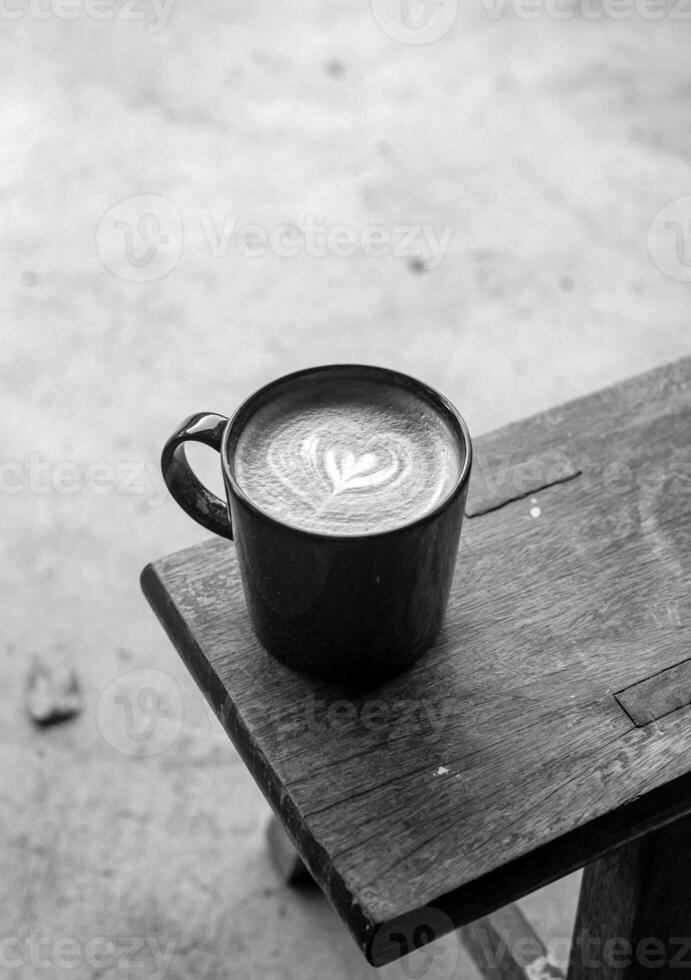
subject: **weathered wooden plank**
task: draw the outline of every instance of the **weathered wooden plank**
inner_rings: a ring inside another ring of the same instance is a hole
[[[460,929],[460,938],[483,975],[489,980],[560,980],[564,975],[562,970],[550,960],[547,949],[518,906],[510,903],[503,908]]]
[[[255,640],[245,611],[232,545],[215,540],[164,559],[144,571],[143,584],[149,600],[313,873],[370,957],[377,928],[407,919],[423,906],[436,906],[456,924],[472,920],[611,849],[614,845],[691,808],[688,773],[691,756],[691,712],[686,707],[638,729],[613,695],[678,663],[688,652],[691,620],[691,447],[691,361],[686,361],[476,441],[477,457],[487,473],[507,459],[546,458],[561,451],[581,474],[466,522],[446,625],[437,645],[407,672],[375,691],[357,692],[302,677],[273,662]],[[475,507],[482,509],[482,492],[475,491]]]
[[[686,660],[681,663],[662,671],[619,692],[615,696],[618,702],[637,726],[643,726],[691,703],[691,660]]]
[[[587,867],[584,872],[574,933],[568,980],[640,980],[651,975],[663,977],[689,975],[691,970],[691,821],[687,816],[627,845]]]

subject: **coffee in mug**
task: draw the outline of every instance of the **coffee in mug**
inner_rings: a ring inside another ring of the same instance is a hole
[[[315,533],[347,536],[388,531],[422,517],[443,500],[459,479],[464,457],[450,422],[419,394],[392,383],[356,377],[343,379],[337,385],[327,376],[314,375],[285,381],[248,419],[235,445],[233,466],[238,485],[255,506],[281,522]]]
[[[471,440],[465,422],[449,401],[424,383],[386,368],[359,365],[331,365],[295,372],[264,387],[248,398],[231,418],[209,413],[191,415],[167,442],[162,455],[163,478],[178,503],[203,526],[234,541],[249,614],[259,640],[271,654],[290,667],[333,681],[364,686],[379,683],[406,667],[429,648],[440,630],[453,578],[472,460]],[[198,441],[219,450],[227,500],[220,501],[197,480],[186,461],[185,442]]]

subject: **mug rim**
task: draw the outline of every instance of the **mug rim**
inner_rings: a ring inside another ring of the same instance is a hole
[[[256,389],[241,403],[230,417],[224,431],[220,451],[223,474],[234,495],[254,514],[275,525],[315,540],[346,542],[381,539],[390,535],[408,531],[431,521],[448,507],[466,487],[470,474],[472,462],[472,443],[467,424],[455,405],[439,391],[421,380],[394,369],[375,365],[355,363],[336,363],[306,367],[281,376]],[[229,444],[239,424],[248,422],[253,406],[267,397],[273,389],[289,381],[316,374],[353,371],[363,372],[365,377],[388,381],[400,387],[412,388],[425,397],[451,422],[456,434],[463,446],[464,458],[458,477],[450,490],[431,510],[412,520],[392,528],[353,534],[337,534],[306,529],[275,517],[257,505],[239,485],[230,459]]]

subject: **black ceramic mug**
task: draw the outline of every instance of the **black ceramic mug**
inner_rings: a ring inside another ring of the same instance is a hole
[[[454,406],[438,392],[418,380],[384,368],[359,365],[333,365],[307,369],[278,379],[251,395],[230,418],[203,412],[188,417],[165,444],[161,462],[165,483],[178,504],[204,528],[234,541],[250,618],[260,642],[276,658],[291,667],[329,680],[369,687],[399,672],[432,645],[442,624],[454,572],[472,461],[471,442],[467,426]],[[428,414],[442,421],[458,453],[458,468],[448,491],[419,517],[382,530],[371,529],[364,533],[332,533],[301,527],[269,513],[239,483],[235,467],[238,440],[255,413],[282,396],[287,387],[322,383],[332,389],[359,381],[397,388],[418,398]],[[192,472],[185,455],[185,442],[199,442],[219,451],[227,500],[223,501],[206,489]]]

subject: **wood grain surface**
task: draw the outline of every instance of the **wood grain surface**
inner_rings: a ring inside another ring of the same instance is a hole
[[[245,610],[232,543],[214,539],[146,566],[141,580],[148,599],[310,869],[370,959],[380,964],[401,954],[396,944],[381,940],[382,931],[407,925],[431,906],[456,925],[473,920],[691,808],[691,710],[683,708],[638,728],[613,695],[688,658],[691,615],[691,359],[686,359],[477,439],[470,503],[477,516],[465,524],[446,624],[438,644],[404,674],[373,692],[356,692],[299,676],[273,661],[256,642]]]

